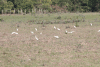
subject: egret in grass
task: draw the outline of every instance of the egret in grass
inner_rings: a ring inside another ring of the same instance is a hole
[[[76,31],[74,31],[68,32],[67,29],[65,33],[67,34],[68,33],[72,33]]]
[[[74,32],[76,31],[71,31]]]
[[[19,34],[17,32],[13,32],[10,34]]]
[[[34,29],[37,31],[37,28]]]
[[[58,27],[57,30],[60,30]]]
[[[74,33],[72,32],[67,32],[70,33]]]
[[[89,24],[92,26],[92,23]]]
[[[54,28],[55,29],[56,29],[55,25]]]
[[[59,38],[59,36],[54,36],[55,38]]]
[[[17,30],[18,32],[18,29]]]
[[[35,32],[31,31],[32,34],[35,34],[33,33]]]
[[[72,33],[76,31],[70,31],[72,32],[68,32],[68,33]]]
[[[65,33],[67,34],[68,32],[66,29]]]
[[[100,30],[97,31],[100,32]]]
[[[76,28],[76,26],[73,27]]]
[[[43,32],[39,33],[42,34],[42,33]]]
[[[38,40],[38,39],[35,35],[36,40]]]

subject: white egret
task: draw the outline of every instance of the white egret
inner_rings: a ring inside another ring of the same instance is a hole
[[[33,33],[35,32],[31,31],[32,34],[35,34]]]
[[[38,40],[38,39],[35,35],[36,40]]]
[[[42,33],[43,32],[39,33],[42,34]]]
[[[72,33],[76,31],[74,31],[68,32],[67,29],[65,33],[67,34],[68,33]]]
[[[71,31],[74,32],[76,31]]]
[[[18,32],[18,29],[17,30]]]
[[[34,29],[37,31],[37,28]]]
[[[92,26],[92,23],[89,24]]]
[[[56,29],[55,25],[54,28],[55,29]]]
[[[76,31],[70,31],[72,32],[68,32],[68,33],[72,33]]]
[[[60,30],[58,27],[57,30]]]
[[[68,33],[67,29],[65,33],[67,34]]]
[[[76,28],[76,26],[73,27]]]
[[[100,30],[97,31],[100,32]]]
[[[54,36],[55,38],[59,38],[59,36]]]
[[[13,32],[10,34],[19,34],[17,32]]]

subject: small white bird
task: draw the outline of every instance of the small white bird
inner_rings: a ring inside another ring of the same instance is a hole
[[[17,32],[13,32],[10,34],[19,34]]]
[[[59,38],[59,36],[54,36],[55,38]]]
[[[89,24],[92,26],[92,23]]]
[[[100,30],[97,31],[100,32]]]
[[[65,33],[67,34],[68,33],[67,29]]]
[[[37,28],[34,29],[37,31]]]
[[[31,31],[32,34],[35,34],[33,33],[35,32]]]
[[[17,30],[18,32],[18,29]]]
[[[74,33],[72,32],[67,32],[70,33]]]
[[[38,40],[38,39],[35,35],[36,40]]]
[[[43,32],[39,33],[42,34],[42,33]]]
[[[76,31],[71,31],[74,32]]]
[[[55,29],[56,29],[55,25],[54,28]]]
[[[73,27],[76,28],[76,26]]]
[[[76,31],[70,31],[72,32],[68,32],[68,33],[72,33]]]
[[[58,27],[57,30],[60,30]]]

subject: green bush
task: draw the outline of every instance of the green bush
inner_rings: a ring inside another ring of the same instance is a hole
[[[61,16],[58,16],[57,19],[61,19]]]
[[[51,10],[53,8],[51,8],[49,3],[44,3],[43,5],[42,3],[42,8],[45,10]]]
[[[78,27],[79,27],[78,23],[77,21],[75,26]]]
[[[1,23],[3,20],[4,22],[3,18],[0,18]]]

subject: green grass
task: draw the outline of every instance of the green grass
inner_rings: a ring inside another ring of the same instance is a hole
[[[4,20],[4,22],[8,22],[12,23],[16,22],[16,23],[20,22],[18,23],[23,22],[33,21],[34,20],[36,22],[42,22],[43,20],[48,21],[56,21],[54,20],[59,21],[72,20],[76,20],[78,16],[79,21],[80,20],[82,20],[84,15],[85,19],[83,20],[87,21],[90,20],[88,21],[93,21],[94,19],[98,19],[99,21],[100,17],[98,13],[94,13],[92,16],[92,13],[77,13],[79,14],[73,13],[64,13],[58,14],[60,13],[56,13],[54,14],[50,14],[50,16],[47,15],[49,14],[36,14],[36,18],[34,15],[27,15],[29,14],[23,15],[12,15],[8,16],[4,15],[6,16],[1,16]],[[59,15],[61,19],[57,19],[58,16],[59,18]]]

